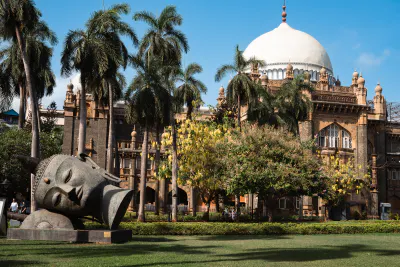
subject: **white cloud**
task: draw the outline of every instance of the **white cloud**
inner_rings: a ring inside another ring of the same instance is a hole
[[[64,78],[56,77],[56,86],[52,95],[48,97],[44,97],[42,100],[42,104],[45,109],[51,102],[55,101],[57,105],[57,109],[63,109],[63,106],[65,98],[67,87],[67,86],[71,81],[74,85],[74,92],[78,88],[80,88],[80,74],[75,74],[69,78]]]
[[[377,66],[381,65],[381,63],[389,57],[391,53],[389,49],[385,49],[380,55],[377,55],[373,53],[361,53],[357,60],[357,66],[358,64],[361,68],[365,68]]]
[[[12,103],[11,108],[15,110],[17,112],[19,112],[19,103],[20,99],[18,98],[14,98]]]

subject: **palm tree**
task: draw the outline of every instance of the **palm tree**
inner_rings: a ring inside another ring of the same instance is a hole
[[[145,222],[145,213],[144,206],[145,202],[146,186],[147,170],[146,166],[148,155],[148,143],[149,131],[156,125],[158,118],[166,118],[170,114],[169,105],[169,91],[162,85],[160,74],[160,64],[154,60],[151,60],[148,65],[141,57],[130,57],[130,62],[136,70],[137,73],[129,87],[126,93],[126,99],[129,103],[128,110],[128,120],[130,121],[134,120],[140,124],[143,130],[143,136],[141,160],[140,196],[140,201],[138,215],[138,221]]]
[[[35,6],[32,0],[0,0],[0,37],[4,40],[18,43],[25,72],[26,87],[30,97],[32,112],[32,137],[31,156],[38,158],[39,156],[39,130],[37,113],[38,107],[36,92],[34,88],[33,72],[32,67],[31,60],[28,54],[27,47],[27,36],[40,26],[42,34],[41,36],[31,35],[35,38],[37,38],[42,41],[49,41],[53,44],[56,44],[56,39],[52,39],[49,35],[50,31],[48,27],[44,22],[40,21],[41,13]]]
[[[61,63],[61,74],[64,76],[70,76],[74,70],[80,72],[81,88],[81,96],[79,112],[80,116],[79,127],[79,131],[78,154],[85,153],[86,133],[86,121],[87,117],[86,102],[86,90],[93,91],[93,85],[97,84],[96,82],[99,77],[104,77],[106,72],[109,70],[109,62],[110,56],[115,56],[111,47],[107,45],[106,39],[111,37],[90,27],[90,19],[86,26],[87,30],[79,30],[69,31],[66,37],[62,54]]]
[[[0,59],[1,63],[0,72],[1,77],[0,82],[0,91],[2,94],[2,99],[3,105],[7,106],[11,103],[12,99],[16,96],[20,96],[20,102],[19,117],[18,128],[21,129],[23,128],[23,122],[25,111],[25,95],[24,88],[25,76],[21,57],[20,56],[19,47],[17,43],[13,42],[9,46],[3,47],[0,51]]]
[[[44,39],[44,35],[51,39],[53,43],[56,43],[57,39],[54,33],[47,28],[38,23],[34,29],[25,35],[25,39],[27,54],[32,64],[33,75],[32,77],[38,101],[45,96],[49,96],[52,94],[55,83],[55,76],[51,69],[51,58],[53,54],[53,49],[40,39]],[[3,80],[3,86],[11,87],[14,92],[14,95],[20,97],[19,117],[19,121],[18,125],[20,129],[23,128],[24,123],[26,106],[25,105],[27,96],[28,98],[30,93],[25,91],[26,83],[26,77],[19,47],[18,42],[11,42],[0,51],[0,58],[6,80]],[[39,120],[39,128],[40,126],[40,118]]]
[[[176,78],[178,83],[182,84],[176,88],[176,95],[179,100],[187,106],[187,119],[191,119],[191,117],[193,110],[193,101],[201,101],[201,93],[207,93],[207,89],[205,85],[201,81],[196,79],[194,75],[202,72],[202,68],[198,63],[193,63],[188,65],[186,69],[179,71]]]
[[[276,101],[274,95],[270,94],[264,87],[259,84],[258,83],[256,88],[259,99],[260,100],[255,102],[251,110],[248,110],[247,117],[248,121],[252,122],[256,122],[260,125],[265,125],[265,124],[277,127],[282,124],[282,120],[275,110],[276,105]]]
[[[180,65],[180,61],[182,56],[182,51],[186,52],[190,49],[185,35],[174,27],[181,25],[183,19],[176,11],[175,6],[167,6],[163,10],[158,18],[154,14],[144,11],[136,13],[133,17],[134,20],[146,22],[150,27],[149,29],[141,41],[139,47],[139,56],[145,57],[148,66],[155,59],[161,62],[162,71],[168,72],[176,67]],[[172,147],[172,175],[171,179],[172,185],[172,221],[177,221],[177,197],[178,193],[177,178],[177,152],[174,113],[174,109],[171,109],[171,121],[173,142]],[[175,102],[173,93],[175,90],[175,86],[168,86],[172,83],[167,81],[168,87],[171,94],[170,100]]]
[[[16,66],[22,66],[22,59],[19,65],[15,63],[15,54],[16,56],[19,50],[19,47],[12,46],[14,47],[6,47],[0,50],[0,111],[2,111],[10,108],[13,98],[19,94],[19,81],[15,79],[14,72],[21,70]],[[24,108],[24,102],[21,96],[22,103],[20,103],[19,121],[18,126],[20,130],[23,127],[21,119],[21,108]],[[11,48],[18,49],[13,51]]]
[[[136,21],[144,21],[151,27],[146,33],[141,41],[139,48],[139,55],[146,57],[147,63],[150,57],[158,57],[164,65],[167,61],[168,64],[175,63],[179,64],[181,57],[181,53],[182,49],[185,53],[190,49],[185,35],[180,31],[175,29],[175,26],[181,25],[183,19],[176,11],[176,6],[166,6],[163,10],[158,18],[153,14],[146,11],[137,12],[132,18]]]
[[[25,85],[30,98],[32,113],[32,132],[31,155],[32,157],[39,158],[40,149],[39,145],[39,124],[37,91],[34,89],[35,83],[33,76],[34,72],[31,58],[28,53],[28,47],[31,42],[28,37],[44,42],[48,41],[53,45],[57,43],[55,36],[52,31],[50,31],[46,23],[40,20],[41,13],[35,6],[32,0],[0,0],[0,38],[5,41],[17,43],[19,47],[19,51],[21,56],[25,74]],[[32,212],[36,210],[36,204],[34,200],[33,194],[31,194],[31,210]],[[34,176],[31,174],[31,187],[33,187],[34,181]]]
[[[135,46],[139,43],[136,35],[132,28],[126,23],[121,20],[121,15],[127,15],[130,10],[129,5],[125,4],[117,4],[106,10],[102,10],[95,12],[87,24],[89,32],[90,31],[96,32],[105,36],[104,41],[106,45],[110,47],[110,51],[108,61],[108,70],[97,80],[104,80],[103,86],[108,90],[107,94],[109,98],[108,107],[109,105],[109,125],[108,142],[107,165],[107,171],[112,172],[113,166],[113,146],[115,137],[114,116],[114,94],[120,95],[123,92],[112,92],[115,90],[119,91],[111,85],[115,84],[116,79],[122,80],[117,77],[118,69],[121,67],[125,69],[128,62],[128,51],[120,36],[124,35],[129,37]]]
[[[278,113],[284,124],[286,128],[294,134],[294,135],[299,136],[300,132],[299,127],[299,122],[307,119],[310,111],[312,110],[312,104],[311,99],[306,95],[315,91],[311,84],[304,81],[304,77],[300,75],[291,80],[287,80],[281,87],[276,96],[276,104],[279,111]],[[299,206],[300,206],[299,213],[299,218],[302,219],[303,217],[303,198],[301,195]]]
[[[239,50],[238,44],[236,47],[233,64],[227,64],[220,67],[217,71],[215,77],[215,81],[219,82],[229,73],[236,73],[236,74],[229,83],[227,87],[227,101],[231,106],[236,100],[237,110],[238,108],[237,117],[237,123],[239,128],[241,129],[241,112],[240,108],[243,102],[247,103],[249,110],[250,110],[258,100],[257,85],[254,83],[246,72],[254,65],[263,66],[265,65],[264,61],[253,58],[246,60],[243,55],[243,52]]]
[[[312,109],[312,104],[311,100],[304,92],[308,93],[312,93],[314,90],[311,84],[305,82],[303,76],[300,75],[291,80],[288,80],[283,84],[279,90],[276,95],[276,106],[279,110],[278,114],[289,131],[296,135],[299,135],[299,122],[307,119],[309,113]]]

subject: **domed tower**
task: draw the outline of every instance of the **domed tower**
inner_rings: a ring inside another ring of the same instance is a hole
[[[225,94],[224,92],[224,88],[222,85],[219,90],[219,95],[217,99],[218,105],[219,106],[221,106],[225,104],[226,102]]]
[[[386,118],[386,101],[383,95],[382,94],[382,88],[380,84],[379,82],[375,88],[375,95],[373,100],[374,104],[374,113],[378,118],[380,120],[385,120]]]
[[[293,65],[290,63],[289,63],[286,68],[286,79],[292,79],[294,78]]]
[[[310,83],[311,79],[311,74],[307,71],[309,70],[306,70],[303,75],[304,75],[304,82],[306,83]]]
[[[358,72],[356,70],[353,72],[352,79],[352,85],[357,85],[357,81],[359,76]]]
[[[263,34],[250,43],[243,53],[243,56],[247,59],[254,57],[259,60],[263,60],[266,64],[262,67],[259,67],[259,70],[267,75],[269,80],[282,80],[285,78],[286,68],[289,63],[292,65],[294,77],[308,70],[311,75],[310,80],[316,81],[321,68],[325,67],[328,76],[328,80],[331,81],[333,77],[333,68],[328,54],[324,48],[315,38],[308,34],[290,27],[287,22],[286,4],[283,5],[282,22],[278,27],[273,30]],[[249,73],[252,71],[249,68]]]
[[[362,105],[366,105],[367,89],[366,87],[365,89],[365,80],[362,76],[362,74],[361,73],[359,77],[357,80],[357,88],[356,90],[357,104]]]
[[[261,77],[261,85],[265,88],[267,87],[268,83],[268,76],[265,74],[264,73]]]

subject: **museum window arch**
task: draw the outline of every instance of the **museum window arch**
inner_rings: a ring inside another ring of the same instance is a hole
[[[334,123],[324,128],[318,133],[317,138],[317,145],[321,147],[338,148],[352,149],[352,140],[350,132],[345,129],[337,124],[335,123]]]

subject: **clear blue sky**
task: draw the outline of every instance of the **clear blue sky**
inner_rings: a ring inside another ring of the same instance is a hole
[[[332,62],[335,75],[339,75],[343,85],[350,85],[353,69],[361,70],[366,81],[369,100],[373,97],[376,84],[379,80],[383,88],[383,93],[389,101],[400,101],[400,94],[397,87],[400,74],[399,65],[400,53],[398,29],[400,28],[400,0],[337,0],[333,1],[297,0],[287,0],[288,23],[291,27],[308,33],[317,39],[326,49]],[[162,0],[130,0],[131,14],[125,18],[135,30],[140,38],[147,27],[144,23],[132,21],[132,13],[145,10],[158,14],[167,5],[175,5],[184,19],[180,29],[187,35],[191,49],[184,59],[185,65],[195,61],[203,66],[204,72],[198,76],[208,87],[208,94],[202,97],[206,104],[215,105],[219,87],[222,83],[226,87],[227,79],[218,84],[213,81],[216,70],[221,64],[231,63],[235,45],[238,44],[243,51],[251,41],[263,33],[273,30],[281,23],[282,0],[223,1],[211,0]],[[60,56],[65,36],[70,29],[82,28],[93,11],[103,8],[102,0],[36,0],[37,7],[42,11],[44,19],[57,34],[59,43],[55,48],[52,64],[58,83],[54,96],[42,102],[45,106],[53,99],[62,108],[67,83],[70,78],[60,77]],[[125,72],[128,82],[133,78],[134,70],[129,67]],[[106,7],[124,1],[104,0]],[[131,52],[136,52],[130,43]]]

